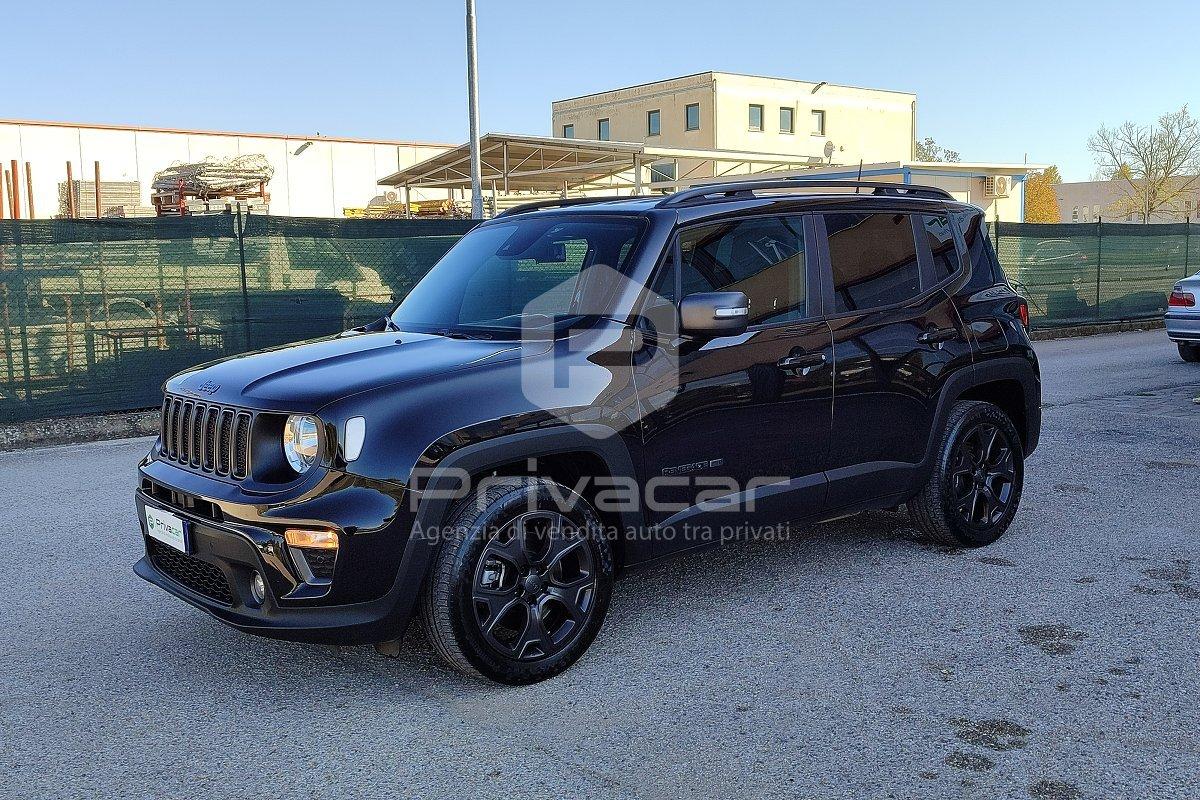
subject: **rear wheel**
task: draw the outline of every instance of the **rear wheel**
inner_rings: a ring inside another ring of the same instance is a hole
[[[420,614],[424,629],[435,651],[449,665],[466,674],[509,684],[524,684],[546,679],[570,667],[587,649],[604,621],[613,581],[613,557],[594,509],[583,498],[546,479],[513,477],[482,487],[452,514],[422,596]]]
[[[1194,363],[1200,362],[1200,346],[1182,342],[1177,343],[1180,356],[1185,362]]]
[[[1023,485],[1023,448],[1015,426],[1001,409],[990,403],[964,400],[952,408],[942,435],[935,467],[925,487],[908,505],[917,526],[928,539],[947,545],[973,547],[987,545],[999,538],[1009,526],[1018,508]]]

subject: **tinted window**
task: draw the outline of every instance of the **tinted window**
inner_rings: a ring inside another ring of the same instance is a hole
[[[602,141],[608,141],[610,138],[610,123],[609,119],[602,119],[598,121],[597,138]]]
[[[909,215],[889,213],[869,214],[838,213],[825,215],[835,296],[835,310],[841,312],[885,306],[904,301],[920,294],[920,279],[915,240]]]
[[[563,138],[574,138],[574,124],[568,124],[563,126],[562,134]]]
[[[779,129],[781,133],[794,133],[794,109],[789,107],[780,107],[780,118]]]
[[[656,136],[660,134],[660,114],[659,110],[653,110],[648,112],[647,133],[651,136]]]
[[[700,116],[698,104],[690,104],[685,107],[685,127],[687,131],[700,130]]]
[[[530,215],[510,222],[483,226],[465,235],[416,285],[392,314],[392,321],[400,330],[442,330],[510,337],[520,335],[522,329],[556,327],[572,318],[601,314],[607,296],[613,291],[611,270],[591,269],[602,264],[618,270],[622,269],[642,227],[637,219],[562,217]]]
[[[680,239],[682,261],[681,272],[682,297],[698,292],[727,291],[743,291],[750,300],[749,324],[777,323],[805,317],[805,270],[803,229],[800,217],[772,217],[709,225],[684,231]]]
[[[994,271],[986,229],[983,225],[983,215],[977,212],[964,211],[955,213],[953,217],[965,242],[971,263],[972,275],[966,287],[967,292],[978,291],[992,286],[998,282],[998,277]]]
[[[923,226],[932,256],[934,277],[937,282],[955,273],[961,268],[961,262],[948,215],[941,214],[937,215],[922,215]]]

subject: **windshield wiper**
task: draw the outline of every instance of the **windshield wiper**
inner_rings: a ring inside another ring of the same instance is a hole
[[[476,334],[450,329],[441,329],[434,331],[435,335],[453,339],[466,339],[471,340],[482,339],[486,340],[492,338],[491,334],[481,333]]]

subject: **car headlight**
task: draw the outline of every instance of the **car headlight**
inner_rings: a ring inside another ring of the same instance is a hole
[[[314,416],[300,415],[288,416],[283,433],[283,450],[290,466],[298,473],[302,474],[317,462],[319,451],[319,422]]]

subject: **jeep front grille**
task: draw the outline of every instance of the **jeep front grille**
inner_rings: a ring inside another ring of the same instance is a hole
[[[163,406],[160,432],[163,456],[171,461],[197,470],[240,480],[247,477],[250,461],[249,454],[252,413],[244,410],[167,395]]]

